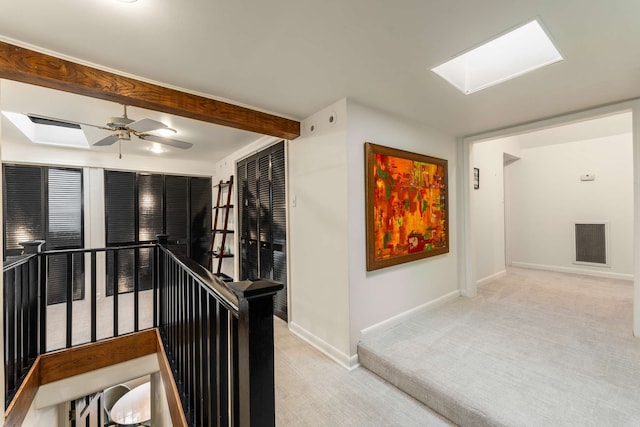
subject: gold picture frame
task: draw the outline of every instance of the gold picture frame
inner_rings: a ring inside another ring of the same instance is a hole
[[[365,142],[366,218],[367,272],[378,269],[442,254],[449,253],[448,201],[448,164],[447,160],[378,145]]]

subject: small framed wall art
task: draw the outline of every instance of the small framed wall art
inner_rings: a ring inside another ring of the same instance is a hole
[[[365,142],[366,218],[367,272],[374,270],[449,252],[448,197],[447,160],[437,158],[378,145]]]
[[[474,189],[479,189],[480,175],[479,168],[474,168],[473,171],[474,185]]]

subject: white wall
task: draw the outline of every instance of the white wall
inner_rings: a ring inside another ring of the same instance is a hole
[[[629,133],[615,136],[526,149],[521,150],[521,159],[512,165],[511,174],[512,193],[511,198],[512,244],[512,258],[514,266],[524,266],[607,275],[630,278],[633,273],[633,170],[632,135]],[[610,225],[611,268],[576,265],[571,262],[573,250],[572,229],[574,221],[608,221]],[[580,182],[580,174],[596,174],[595,181]]]
[[[479,189],[471,189],[472,226],[475,258],[475,275],[478,285],[505,272],[505,209],[504,178],[505,169],[503,160],[504,152],[516,157],[520,157],[520,149],[517,140],[513,138],[498,139],[475,144],[472,151],[473,155],[472,165],[480,171]]]
[[[347,102],[344,98],[301,122],[301,136],[289,144],[289,205],[290,231],[289,235],[290,291],[290,328],[344,365],[350,364],[349,303],[349,274],[348,186],[347,129]],[[332,114],[336,119],[332,125],[327,119]]]
[[[459,295],[458,287],[456,241],[456,140],[416,123],[394,118],[387,114],[373,110],[343,98],[301,122],[301,137],[288,143],[289,253],[289,326],[292,331],[347,367],[354,366],[357,360],[356,352],[362,329],[384,328],[390,320],[441,299]],[[449,189],[450,253],[367,273],[366,260],[364,195],[364,145],[367,141],[443,158],[449,161]],[[270,142],[258,141],[253,146],[233,154],[216,165],[216,173],[225,177],[232,172],[236,161],[264,147]]]
[[[349,354],[355,354],[362,330],[372,327],[409,311],[428,304],[448,295],[458,296],[456,232],[457,217],[456,196],[457,187],[456,176],[456,139],[419,124],[395,118],[389,115],[349,101],[347,106],[348,124],[347,140],[348,150],[348,232],[350,323]],[[365,141],[448,160],[449,206],[449,233],[450,249],[449,253],[366,273],[365,205],[364,146]]]

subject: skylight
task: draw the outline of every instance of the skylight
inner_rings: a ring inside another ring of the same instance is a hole
[[[563,58],[538,21],[534,20],[522,26],[452,59],[432,69],[436,73],[465,94],[470,94],[559,61]]]
[[[6,117],[28,138],[34,143],[62,146],[81,148],[89,148],[89,144],[83,131],[80,126],[53,120],[39,119],[33,120],[28,116],[24,114],[5,111],[1,113]]]

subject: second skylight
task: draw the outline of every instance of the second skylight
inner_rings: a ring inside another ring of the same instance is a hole
[[[439,75],[465,94],[469,94],[492,86],[563,59],[561,55],[538,21],[534,20],[461,55],[432,69],[432,71]]]

